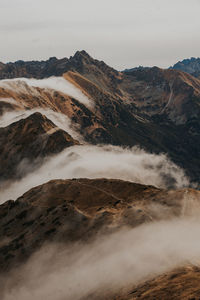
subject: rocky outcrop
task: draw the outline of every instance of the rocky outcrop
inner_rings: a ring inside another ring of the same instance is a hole
[[[93,67],[95,72],[95,70],[102,70],[102,74],[108,72],[108,71],[116,75],[118,72],[111,68],[107,66],[104,62],[96,60],[89,56],[88,52],[84,51],[77,51],[74,56],[69,58],[57,59],[56,57],[52,57],[45,61],[24,61],[20,60],[13,63],[9,63],[5,64],[1,63],[0,66],[0,79],[17,78],[21,77],[32,78],[44,78],[52,76],[60,76],[64,73],[70,70],[74,70],[79,72],[88,74],[89,68]]]
[[[173,66],[169,68],[174,69],[189,73],[190,74],[195,77],[199,78],[200,76],[200,58],[195,58],[193,57],[189,59],[185,59],[182,61],[177,62],[174,66]]]

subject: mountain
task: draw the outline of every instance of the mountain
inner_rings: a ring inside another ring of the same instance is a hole
[[[61,238],[65,235],[66,242],[73,240],[88,238],[88,233],[95,234],[107,224],[109,229],[110,223],[114,223],[117,215],[119,219],[115,226],[127,225],[133,227],[137,226],[145,222],[155,221],[161,219],[166,219],[170,216],[176,215],[180,215],[184,204],[183,199],[186,190],[169,191],[158,189],[152,186],[147,186],[119,180],[99,179],[76,179],[72,180],[55,180],[34,188],[29,191],[15,201],[10,200],[0,205],[1,225],[1,234],[5,237],[9,237],[8,245],[1,248],[1,254],[8,256],[11,259],[18,259],[17,257],[26,250],[32,252],[35,247],[39,247],[46,239],[53,238],[57,239]],[[74,229],[69,231],[63,232],[65,222],[69,222],[70,218],[74,218]],[[188,188],[187,194],[192,196],[194,201],[198,202],[200,192]],[[35,241],[33,238],[27,240],[29,233],[33,231],[34,226]],[[159,211],[153,208],[153,203],[159,203],[160,207]],[[2,256],[1,265],[6,262],[6,267],[8,262]],[[169,212],[166,214],[161,214],[162,208]],[[186,214],[190,214],[190,207],[187,206]],[[15,248],[19,241],[20,239],[20,246]],[[9,248],[11,253],[4,251]],[[14,245],[8,248],[9,243]],[[47,223],[46,216],[50,218]],[[14,254],[12,249],[18,251]],[[78,213],[79,217],[75,217]],[[48,234],[45,233],[49,230]]]
[[[137,66],[139,67],[129,68],[131,69],[126,69],[121,72],[123,72],[127,73],[140,70],[149,69],[151,68],[149,67]]]
[[[116,299],[123,300],[134,300],[139,298],[143,300],[164,299],[162,300],[174,299],[178,300],[185,299],[198,299],[200,295],[199,288],[198,290],[197,285],[200,279],[200,271],[199,267],[190,265],[189,266],[175,269],[163,275],[161,275],[140,285],[132,290],[128,295],[124,294]]]
[[[33,171],[33,167],[29,170],[28,162],[32,162],[35,161],[35,166],[40,165],[44,157],[51,154],[52,155],[58,153],[67,147],[79,144],[79,142],[75,140],[67,133],[63,130],[59,129],[55,124],[43,115],[37,112],[28,117],[15,122],[8,126],[0,129],[0,162],[1,166],[0,175],[1,181],[13,178],[18,178],[25,175],[28,172]]]
[[[76,242],[90,244],[95,237],[108,235],[114,233],[125,226],[128,228],[135,228],[141,225],[180,216],[184,213],[184,217],[191,216],[194,207],[190,206],[191,203],[199,205],[200,192],[191,189],[187,189],[172,191],[158,189],[152,186],[147,186],[119,180],[99,179],[76,179],[72,180],[54,180],[42,185],[33,188],[15,201],[9,200],[0,206],[0,259],[1,273],[6,278],[7,271],[12,277],[12,269],[19,268],[20,264],[27,261],[32,255],[48,243],[61,243],[66,246]],[[145,287],[138,287],[138,291],[133,293],[139,294]],[[148,287],[154,285],[155,279],[152,283],[148,283]],[[1,294],[6,286],[2,285]],[[132,299],[133,292],[130,293],[131,297],[126,299]],[[152,294],[149,288],[147,293]],[[97,299],[108,299],[101,297]],[[96,299],[95,296],[89,299]]]
[[[174,69],[189,73],[190,74],[195,77],[200,78],[200,58],[195,58],[193,57],[189,59],[185,59],[182,61],[177,62],[174,66],[173,66],[169,68]]]
[[[17,78],[22,77],[31,78],[35,78],[39,79],[48,77],[53,76],[60,76],[64,73],[70,70],[75,70],[81,73],[85,72],[88,73],[87,66],[91,64],[95,67],[96,65],[96,69],[104,71],[108,70],[114,73],[118,73],[115,70],[109,67],[102,61],[96,60],[89,56],[88,52],[84,51],[77,51],[74,56],[69,58],[57,59],[56,57],[52,57],[45,61],[30,61],[26,62],[21,60],[11,63],[3,64],[5,63],[0,63],[0,79]]]
[[[177,164],[186,170],[187,175],[194,181],[198,182],[200,175],[199,161],[200,155],[199,143],[200,137],[200,81],[192,76],[177,70],[164,70],[156,67],[145,69],[138,69],[128,72],[119,72],[108,66],[103,62],[94,59],[84,51],[76,53],[73,57],[66,59],[61,72],[64,79],[78,89],[85,96],[90,99],[91,106],[86,106],[76,98],[72,97],[61,91],[38,87],[34,87],[17,80],[5,82],[0,81],[0,97],[4,106],[9,104],[9,109],[20,109],[44,108],[63,113],[70,118],[85,141],[94,144],[110,144],[131,147],[137,145],[148,151],[156,153],[166,153]],[[53,75],[58,75],[55,63],[59,64],[60,60],[49,60],[47,65],[52,64],[52,73],[42,71],[38,66],[42,62],[32,62],[38,75],[33,72],[33,68],[24,67],[23,71],[29,69],[29,73],[24,73],[23,76],[41,78]],[[12,69],[7,73],[1,73],[5,77],[12,77]],[[9,103],[4,99],[14,99],[14,103]],[[21,64],[16,63],[17,70],[21,70]],[[28,66],[29,62],[23,62],[24,66]]]
[[[199,259],[199,223],[200,191],[193,188],[200,186],[200,79],[184,71],[174,69],[146,68],[140,67],[120,72],[93,58],[84,51],[77,51],[73,57],[60,59],[53,57],[46,61],[17,62],[4,64],[0,63],[0,185],[1,192],[0,219],[0,298],[8,300],[15,299],[74,299],[79,300],[114,299],[191,299],[199,296],[199,268],[197,264]],[[149,185],[153,176],[155,186]]]

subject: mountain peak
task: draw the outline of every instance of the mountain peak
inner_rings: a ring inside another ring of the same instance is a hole
[[[73,55],[75,56],[71,56],[70,59],[71,60],[75,60],[82,61],[84,60],[91,61],[94,59],[84,50],[80,50],[82,51],[78,51]]]
[[[170,69],[174,69],[189,73],[190,74],[196,77],[200,77],[200,58],[196,58],[192,57],[189,59],[185,59],[176,63],[176,64],[171,67],[170,68]]]
[[[80,50],[82,51],[76,51],[75,55],[73,56],[75,57],[84,56],[90,58],[88,57],[92,57],[84,50]]]

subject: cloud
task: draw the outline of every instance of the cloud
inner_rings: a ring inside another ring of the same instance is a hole
[[[105,297],[112,296],[113,292],[117,293],[122,288],[132,288],[139,283],[177,267],[192,264],[199,265],[200,253],[200,246],[199,233],[200,229],[199,214],[195,217],[175,219],[168,221],[162,221],[143,225],[133,229],[124,228],[113,234],[98,238],[92,242],[86,245],[82,243],[68,246],[60,245],[47,245],[32,257],[26,265],[12,272],[8,277],[1,280],[4,291],[3,299],[7,300],[46,299],[52,300],[69,299],[77,300],[84,299],[97,299],[98,296]]]
[[[75,86],[67,80],[62,77],[50,77],[48,78],[42,79],[38,79],[30,78],[32,79],[24,78],[11,79],[1,80],[0,82],[0,86],[18,92],[32,94],[38,96],[36,95],[40,93],[33,87],[37,87],[45,89],[50,89],[58,91],[70,96],[74,98],[89,108],[93,107],[92,106],[92,101],[85,95]]]
[[[11,104],[19,105],[17,101],[15,99],[11,98],[0,98],[0,102],[5,102]]]
[[[65,115],[61,113],[55,112],[49,109],[35,108],[34,109],[28,110],[24,110],[7,112],[3,114],[0,119],[0,127],[6,127],[13,123],[26,118],[36,112],[39,112],[44,115],[56,125],[56,126],[70,134],[74,139],[81,141],[83,141],[83,139],[78,132],[78,128],[79,128],[78,124],[76,124],[72,123],[71,119]]]
[[[162,188],[181,188],[189,185],[189,182],[182,169],[181,169],[173,163],[163,154],[157,155],[148,153],[136,147],[129,149],[108,145],[110,146],[95,146],[83,145],[81,146],[75,146],[67,148],[61,153],[55,156],[48,158],[44,164],[38,169],[25,177],[20,181],[14,182],[6,188],[2,186],[1,189],[0,201],[3,202],[8,199],[15,199],[33,187],[44,183],[53,179],[90,178],[109,178],[126,180],[147,185],[153,185]],[[18,171],[23,174],[23,169],[29,165],[32,170],[33,162],[21,161]]]

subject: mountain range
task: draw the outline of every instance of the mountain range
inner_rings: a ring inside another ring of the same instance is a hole
[[[190,74],[195,77],[199,78],[200,76],[200,58],[195,58],[193,57],[189,59],[185,59],[182,61],[180,61],[173,66],[172,69],[176,69],[181,71],[186,72]]]
[[[165,153],[177,164],[184,169],[193,182],[198,181],[200,174],[200,168],[198,163],[200,155],[199,143],[200,135],[199,119],[200,115],[200,81],[188,74],[175,70],[165,70],[155,67],[148,69],[140,69],[135,71],[122,73],[111,68],[104,63],[91,58],[84,50],[69,59],[51,59],[46,62],[20,62],[5,65],[0,71],[0,78],[25,77],[48,78],[48,76],[56,76],[61,75],[79,89],[91,100],[93,107],[84,106],[74,98],[67,96],[59,91],[54,91],[54,95],[46,89],[37,87],[30,89],[25,83],[20,87],[15,87],[16,81],[1,82],[0,95],[2,99],[0,106],[0,111],[12,109],[17,106],[26,109],[31,109],[41,107],[65,114],[79,127],[79,131],[86,141],[93,144],[110,144],[127,146],[131,147],[137,145],[151,152],[158,153]],[[3,100],[13,98],[15,102],[3,101]]]
[[[127,245],[135,254],[136,249],[129,231],[137,240],[143,254],[144,244],[141,234],[153,240],[159,228],[168,230],[171,239],[170,223],[179,228],[178,221],[185,229],[185,223],[199,213],[200,188],[200,94],[199,59],[185,60],[168,69],[139,67],[120,72],[93,58],[86,51],[77,51],[73,57],[60,59],[53,57],[46,61],[18,61],[14,63],[0,63],[0,202],[0,259],[2,288],[0,292],[1,299],[42,299],[49,294],[51,299],[184,299],[199,297],[200,293],[195,284],[199,279],[199,266],[193,266],[185,252],[182,260],[172,264],[164,260],[163,266],[154,272],[147,262],[155,258],[148,246],[149,253],[144,251],[144,261],[147,260],[146,272],[142,270],[136,274],[132,270],[137,269],[136,261],[131,269],[120,253],[126,253],[126,258],[132,255],[122,245]],[[79,262],[88,273],[92,286],[85,279],[75,273],[76,252],[84,260]],[[73,282],[69,279],[68,283],[70,287],[66,291],[65,284],[59,287],[68,272],[71,269]],[[48,293],[44,294],[43,286],[58,276],[58,287],[50,284]],[[117,275],[120,269],[131,277],[120,281]],[[110,267],[104,277],[101,267],[104,263]],[[165,242],[161,233],[161,252],[165,253]],[[45,258],[45,246],[55,259]],[[101,243],[106,246],[99,250],[100,256],[96,258],[96,251]],[[114,267],[118,261],[121,263],[115,273]],[[62,253],[73,246],[76,250]],[[115,244],[117,240],[124,240],[124,244]],[[108,263],[105,257],[105,252],[111,258]],[[92,260],[99,271],[92,269]],[[69,257],[68,265],[62,258]],[[173,255],[170,251],[166,252],[166,257]],[[80,254],[81,249],[86,247],[86,251]],[[33,269],[31,277],[28,271]],[[37,280],[41,277],[42,284]],[[95,282],[99,282],[98,288]]]

